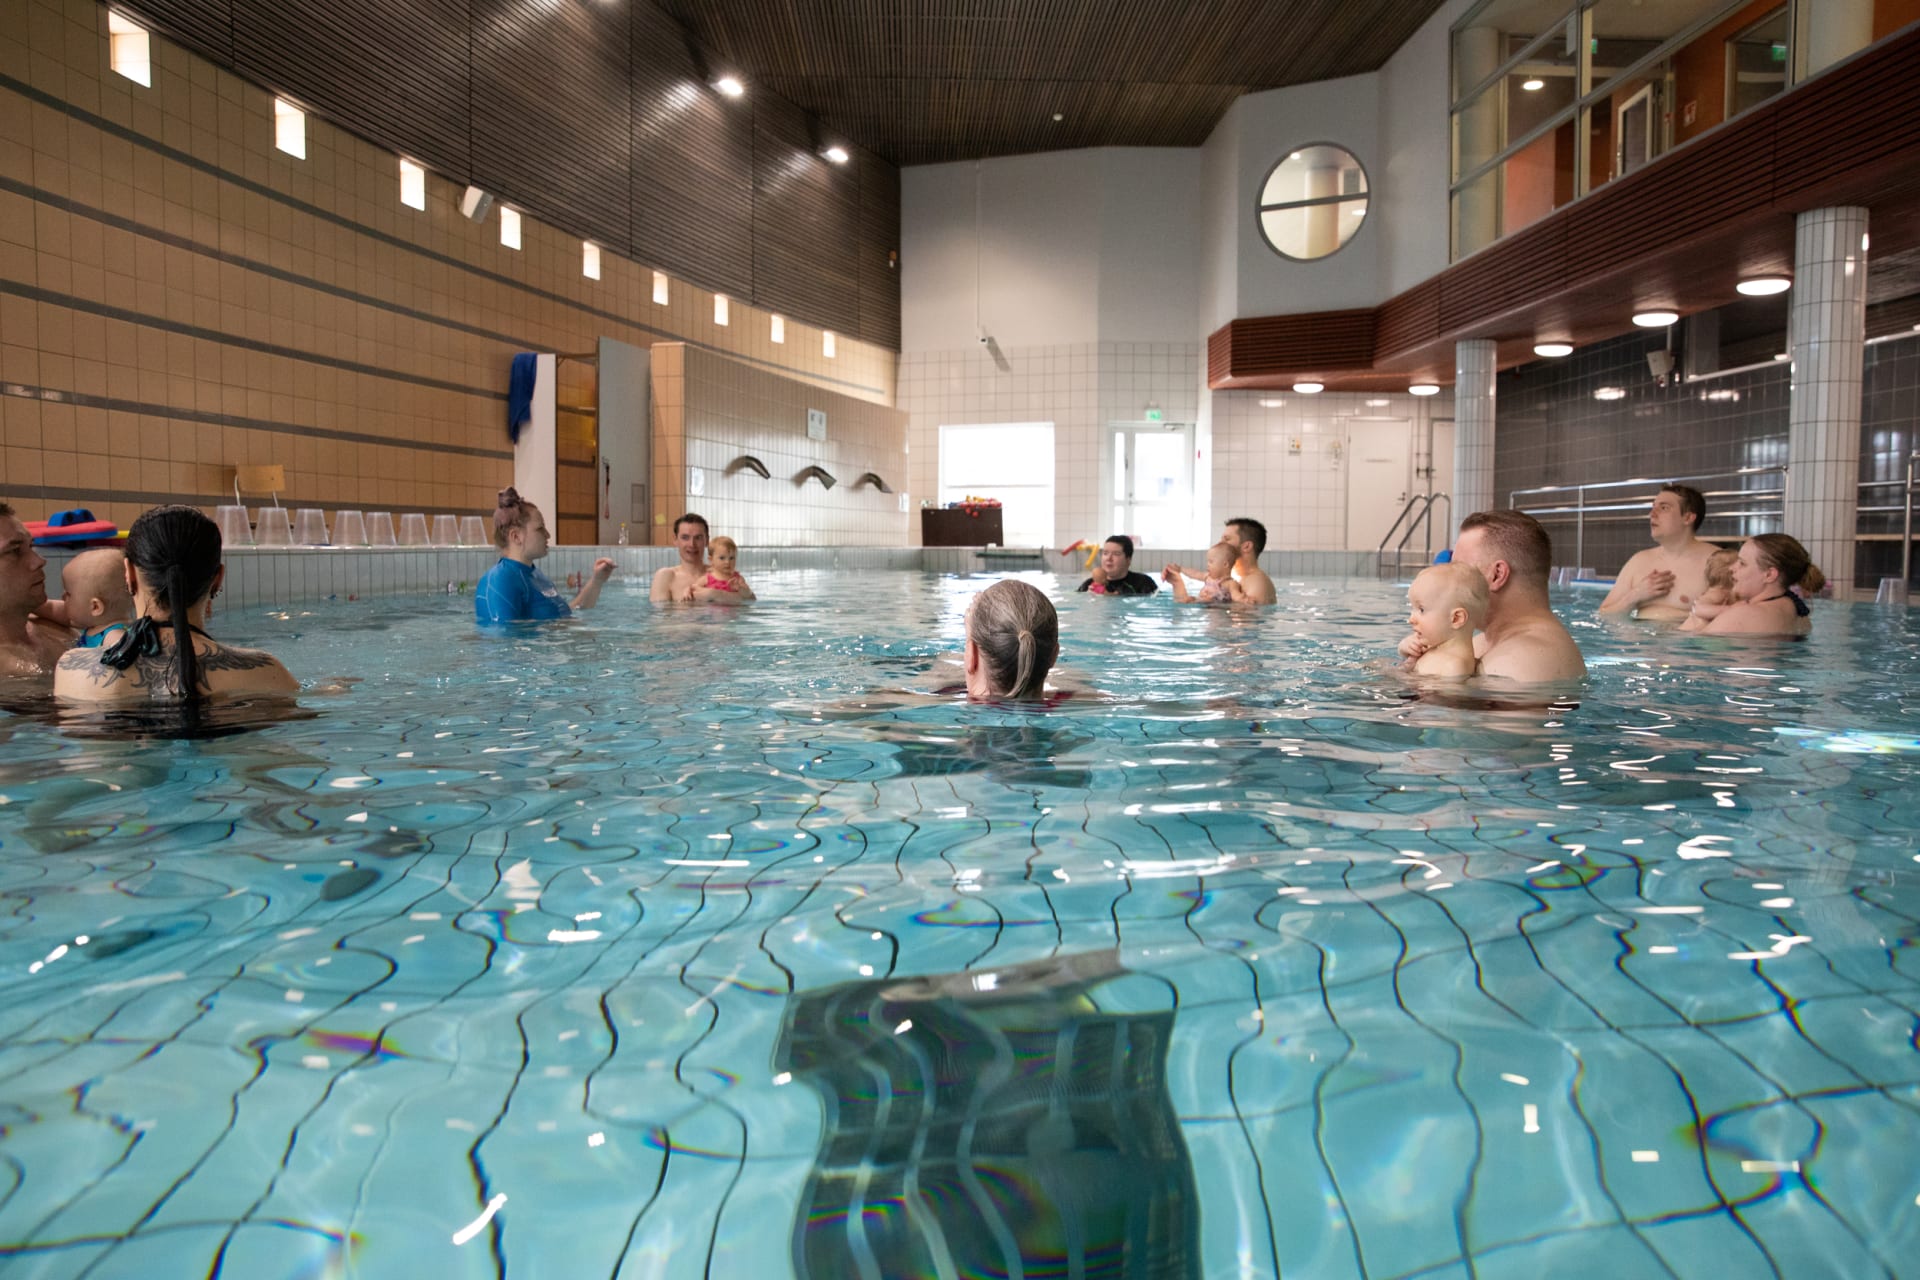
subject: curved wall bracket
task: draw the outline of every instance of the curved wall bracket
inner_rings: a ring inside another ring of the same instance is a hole
[[[803,486],[809,478],[818,478],[825,489],[831,490],[838,483],[837,479],[818,465],[810,465],[796,474],[793,482],[798,486]]]
[[[869,471],[861,475],[854,483],[852,487],[857,489],[870,485],[882,493],[893,493],[892,489],[883,478],[876,473]]]
[[[731,475],[740,471],[751,470],[763,478],[770,478],[770,472],[766,465],[757,457],[750,455],[742,455],[732,460],[725,469],[725,474]]]

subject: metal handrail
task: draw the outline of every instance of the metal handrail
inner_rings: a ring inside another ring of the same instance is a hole
[[[1509,507],[1537,517],[1572,516],[1576,529],[1574,565],[1584,562],[1585,529],[1589,513],[1599,513],[1598,524],[1628,519],[1611,513],[1645,511],[1651,504],[1651,498],[1644,502],[1588,504],[1588,492],[1663,485],[1777,474],[1782,480],[1777,490],[1724,489],[1707,491],[1705,497],[1736,497],[1746,501],[1779,497],[1779,510],[1710,512],[1709,520],[1784,515],[1788,492],[1789,474],[1787,466],[1772,465],[1661,479],[1646,478],[1564,485],[1551,485],[1514,489],[1509,492]],[[1521,495],[1572,494],[1574,506],[1521,506]]]
[[[1409,498],[1377,549],[1376,556],[1376,573],[1383,572],[1388,566],[1388,544],[1393,543],[1392,566],[1396,572],[1402,567],[1407,544],[1417,527],[1425,530],[1425,550],[1423,563],[1431,560],[1433,547],[1433,508],[1437,501],[1447,502],[1448,522],[1447,528],[1451,528],[1451,495],[1435,492],[1426,494],[1417,494]],[[1401,535],[1398,542],[1393,542],[1396,531]]]
[[[1902,567],[1901,580],[1903,592],[1907,591],[1911,581],[1912,559],[1912,550],[1914,535],[1914,510],[1916,490],[1916,467],[1920,462],[1920,448],[1909,453],[1906,472],[1901,563]]]

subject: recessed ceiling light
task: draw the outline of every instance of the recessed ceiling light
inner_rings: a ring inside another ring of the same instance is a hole
[[[737,78],[730,76],[725,76],[714,82],[713,87],[722,94],[729,97],[738,97],[744,94],[744,85]]]
[[[827,148],[821,153],[825,159],[836,164],[846,164],[850,157],[848,152],[842,147],[835,145]]]
[[[1441,388],[1435,384],[1415,384],[1408,387],[1408,393],[1417,396],[1430,396],[1438,394]]]
[[[1625,388],[1606,386],[1597,389],[1594,393],[1594,399],[1605,401],[1614,401],[1624,398],[1626,394]]]
[[[1064,114],[1059,112],[1054,112],[1051,119],[1055,122],[1062,122],[1064,119]]]
[[[1324,391],[1324,384],[1317,382],[1296,382],[1292,388],[1298,394],[1316,394]]]
[[[1522,82],[1521,89],[1530,92],[1535,92],[1544,88],[1544,80],[1537,78],[1530,78]]]
[[[1554,358],[1564,357],[1570,355],[1573,349],[1571,344],[1559,342],[1536,343],[1533,348],[1534,354],[1541,357]]]
[[[1648,311],[1635,314],[1632,318],[1635,325],[1648,328],[1669,326],[1679,319],[1678,314],[1670,311]]]
[[[1772,276],[1743,279],[1737,283],[1736,288],[1740,294],[1750,296],[1768,296],[1786,292],[1791,286],[1791,281],[1788,277]]]

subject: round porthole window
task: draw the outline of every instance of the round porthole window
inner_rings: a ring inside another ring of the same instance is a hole
[[[1257,215],[1261,233],[1269,246],[1282,256],[1297,260],[1312,260],[1330,255],[1346,244],[1364,222],[1368,207],[1368,179],[1364,168],[1352,153],[1338,145],[1322,143],[1300,147],[1282,158],[1270,172],[1262,188]]]

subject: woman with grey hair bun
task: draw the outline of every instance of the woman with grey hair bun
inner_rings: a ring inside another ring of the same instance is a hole
[[[967,610],[964,657],[966,691],[970,699],[1019,699],[1044,697],[1047,677],[1058,657],[1058,615],[1046,595],[1025,582],[1006,580],[993,584],[974,597]]]

